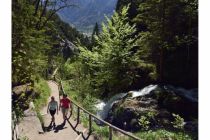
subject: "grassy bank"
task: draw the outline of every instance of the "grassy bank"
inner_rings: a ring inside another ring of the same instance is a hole
[[[156,130],[153,130],[155,131],[149,130],[150,131],[136,132],[138,133],[134,134],[142,139],[151,140],[155,140],[153,139],[158,140],[166,139],[177,140],[193,140],[197,139],[193,134],[189,134],[182,131],[176,132],[178,131],[171,131],[164,129],[160,129]]]
[[[40,79],[35,83],[34,88],[35,91],[37,96],[36,97],[34,101],[34,104],[36,109],[37,115],[40,120],[41,123],[43,123],[43,119],[40,113],[40,109],[47,104],[48,99],[50,95],[50,89],[47,83],[48,82],[43,79]]]
[[[35,103],[35,107],[38,109],[42,109],[40,108],[44,106],[47,104],[47,101],[50,95],[50,89],[46,81],[42,79],[39,80],[39,81],[35,83],[34,87],[35,91],[37,94],[37,96],[34,103]]]

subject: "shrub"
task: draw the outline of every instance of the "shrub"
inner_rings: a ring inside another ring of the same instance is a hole
[[[177,114],[173,114],[175,113],[172,114],[175,120],[173,121],[175,122],[172,122],[174,128],[181,129],[185,128],[184,127],[184,119],[180,116]]]
[[[139,118],[139,125],[143,128],[141,129],[148,130],[149,128],[149,126],[150,122],[148,118],[149,117],[144,116],[141,116],[140,120]]]

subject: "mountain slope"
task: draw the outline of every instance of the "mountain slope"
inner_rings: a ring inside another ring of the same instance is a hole
[[[79,30],[85,33],[91,33],[96,22],[100,23],[105,20],[104,15],[107,15],[108,17],[112,15],[114,10],[116,6],[117,0],[72,0],[72,4],[78,5],[77,6],[64,9],[59,12],[59,17],[60,15],[61,19],[73,25]]]

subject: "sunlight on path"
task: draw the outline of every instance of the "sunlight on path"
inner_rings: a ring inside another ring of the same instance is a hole
[[[47,105],[46,108],[45,106],[41,112],[42,115],[43,113],[44,119],[44,127],[46,128],[46,132],[43,134],[38,134],[38,137],[37,135],[36,140],[69,140],[73,140],[77,139],[82,140],[82,137],[78,137],[80,136],[71,128],[67,121],[66,124],[64,126],[62,125],[63,121],[62,114],[60,110],[57,116],[57,112],[55,115],[55,119],[56,125],[55,129],[51,128],[52,129],[48,129],[48,127],[51,121],[51,117],[50,114],[47,114]],[[48,84],[51,90],[51,95],[48,100],[50,101],[50,97],[53,96],[55,97],[55,100],[59,102],[59,94],[58,87],[56,83],[52,81],[48,81]],[[81,131],[85,130],[85,127],[84,129],[80,123],[77,127],[78,132],[79,131]],[[68,120],[74,125],[76,122],[75,123],[72,119]]]

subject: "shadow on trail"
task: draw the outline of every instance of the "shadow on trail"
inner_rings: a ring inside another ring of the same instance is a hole
[[[52,130],[53,129],[52,120],[48,126],[44,126],[44,124],[42,124],[42,128],[44,132],[48,132]]]
[[[55,131],[54,132],[56,133],[61,130],[64,129],[68,128],[63,126],[65,126],[65,122],[64,122],[61,124],[56,126],[56,125],[51,122],[50,123],[48,126],[44,126],[44,124],[42,124],[42,128],[45,134],[45,132]]]
[[[92,132],[91,131],[87,133],[89,134],[86,136],[85,135],[82,131],[77,130],[78,123],[79,124],[81,123],[77,121],[75,125],[73,127],[73,125],[69,120],[72,115],[72,113],[70,113],[69,117],[68,117],[65,119],[67,120],[62,123],[56,126],[55,124],[54,126],[52,120],[48,126],[44,126],[44,124],[42,124],[42,128],[45,134],[45,132],[55,131],[54,132],[54,133],[58,133],[59,131],[68,128],[66,127],[65,126],[66,122],[70,125],[73,130],[79,135],[81,135],[84,140],[88,140]],[[40,134],[44,134],[42,133],[40,132]]]
[[[54,128],[55,132],[54,130],[55,133],[60,132],[58,131],[68,128],[63,126],[65,126],[65,122],[61,123],[63,124],[58,125]]]

